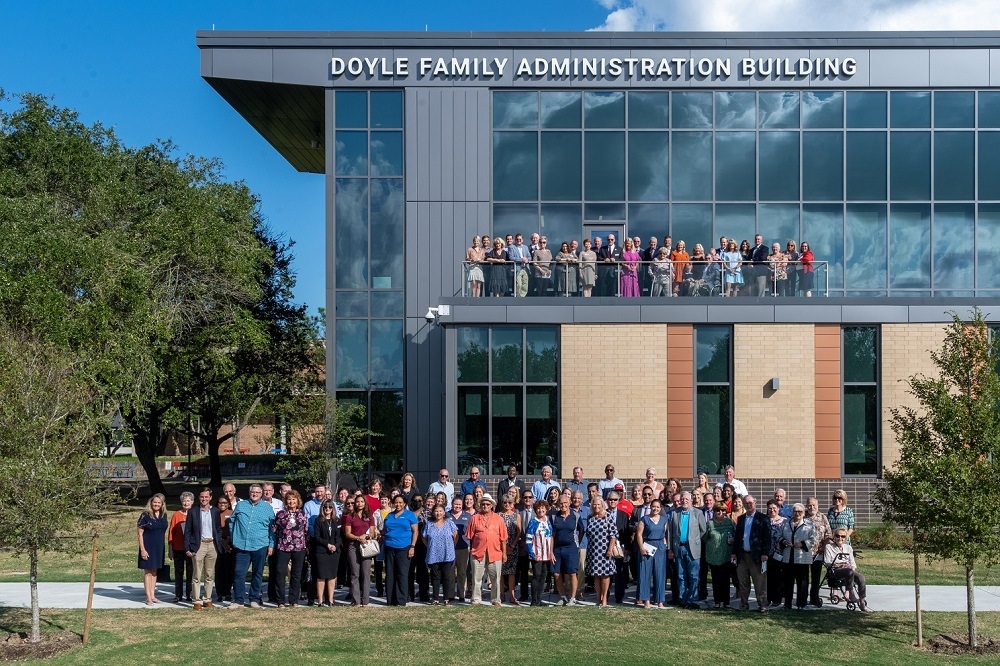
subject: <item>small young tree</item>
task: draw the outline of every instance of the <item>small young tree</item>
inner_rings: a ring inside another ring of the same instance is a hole
[[[40,641],[40,617],[37,582],[39,553],[53,550],[66,551],[81,550],[90,544],[76,536],[86,533],[87,522],[115,503],[118,497],[91,472],[89,458],[101,448],[100,429],[108,417],[98,413],[99,400],[95,400],[87,384],[77,376],[76,362],[70,356],[23,333],[0,325],[0,543],[28,557],[32,621],[30,641]]]
[[[1000,356],[1000,340],[991,338],[982,313],[976,307],[969,322],[954,315],[941,348],[929,354],[938,371],[938,377],[915,375],[909,378],[910,392],[919,400],[919,410],[907,407],[892,409],[892,428],[900,444],[900,459],[891,470],[884,470],[885,485],[876,492],[875,504],[890,522],[916,530],[921,550],[931,559],[942,558],[955,560],[965,568],[968,606],[969,645],[978,646],[974,591],[974,574],[977,564],[990,566],[1000,561],[1000,526],[996,523],[1000,510],[1000,495],[993,491],[1000,472],[1000,379],[996,373]]]

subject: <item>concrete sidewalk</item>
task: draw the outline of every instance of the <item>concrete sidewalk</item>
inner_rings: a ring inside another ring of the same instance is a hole
[[[143,587],[140,583],[96,583],[93,608],[98,609],[146,609]],[[86,608],[88,583],[39,583],[39,598],[42,608],[79,609]],[[870,585],[868,589],[868,603],[872,611],[915,611],[913,586],[890,586]],[[921,586],[922,610],[960,612],[966,611],[966,589],[960,586]],[[29,585],[25,583],[0,583],[0,607],[28,607],[30,603]],[[1000,586],[976,587],[977,611],[1000,611]],[[173,584],[159,584],[156,595],[164,600],[173,598]],[[191,608],[191,603],[173,604],[165,602],[151,608]],[[845,604],[831,605],[825,596],[823,610],[845,609]],[[372,594],[372,606],[385,606],[385,600]],[[623,607],[637,608],[632,603],[633,596],[630,591]],[[593,595],[589,595],[583,605],[593,605]],[[546,595],[547,600],[551,605],[558,597]],[[712,604],[703,602],[703,608],[710,608]],[[751,601],[751,608],[757,607],[755,602]]]

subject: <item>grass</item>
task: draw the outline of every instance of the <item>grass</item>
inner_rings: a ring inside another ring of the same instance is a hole
[[[859,562],[859,570],[865,574],[868,584],[885,585],[912,585],[914,581],[913,568],[913,556],[911,552],[892,550],[865,550]],[[937,561],[929,564],[922,556],[920,562],[920,581],[922,585],[965,585],[965,570],[953,561]],[[1000,586],[1000,567],[989,568],[977,567],[975,574],[976,586]]]
[[[714,611],[697,612],[583,608],[502,609],[461,607],[452,609],[423,607],[413,608],[244,610],[234,611],[131,610],[94,612],[90,644],[46,661],[51,664],[155,663],[304,663],[355,663],[363,656],[373,663],[405,660],[407,664],[468,664],[471,658],[478,662],[556,664],[577,663],[586,658],[615,663],[700,663],[713,655],[727,662],[757,664],[782,663],[823,666],[834,664],[982,664],[984,658],[933,655],[913,647],[915,634],[913,614],[820,612],[758,614]],[[51,634],[65,629],[82,634],[83,611],[44,611],[43,630]],[[925,638],[941,633],[964,631],[964,614],[925,613]],[[25,630],[29,618],[25,611],[0,608],[0,631]],[[1000,613],[980,613],[979,631],[983,636],[1000,634]]]

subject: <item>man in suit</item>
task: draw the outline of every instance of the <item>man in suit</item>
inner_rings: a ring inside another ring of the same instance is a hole
[[[512,274],[515,296],[522,296],[526,294],[520,293],[520,288],[516,287],[518,280],[525,280],[530,272],[527,270],[531,257],[531,252],[529,248],[523,244],[523,236],[517,233],[514,244],[507,247],[508,258],[512,263]]]
[[[748,610],[751,578],[755,589],[756,598],[760,612],[768,612],[767,583],[767,574],[764,568],[770,551],[770,528],[768,519],[765,515],[756,511],[756,504],[753,496],[747,495],[742,499],[747,512],[738,519],[734,541],[734,560],[737,565],[737,574],[738,590],[741,602],[741,610]]]
[[[192,597],[194,601],[193,610],[200,610],[204,607],[213,608],[212,598],[217,557],[222,551],[220,510],[212,505],[212,490],[205,486],[199,493],[199,508],[189,510],[185,526],[185,548],[187,557],[193,559],[193,568]],[[201,596],[201,585],[204,581],[205,595]]]
[[[529,572],[531,568],[531,563],[528,556],[525,538],[520,538],[519,543],[517,566],[517,576],[520,587],[519,601],[525,602],[530,599],[529,590]],[[522,530],[526,531],[530,520],[535,517],[534,508],[535,500],[532,489],[525,489],[522,494],[522,506],[515,508],[522,521]]]
[[[622,249],[615,245],[615,237],[612,233],[607,238],[607,245],[598,250],[598,288],[601,296],[616,296],[618,292],[618,276],[615,264],[621,261]]]
[[[753,267],[753,274],[756,280],[757,290],[757,297],[765,296],[768,292],[767,284],[768,274],[767,266],[768,254],[768,250],[767,246],[763,244],[763,237],[758,233],[755,237],[755,244],[751,251],[751,256]]]
[[[703,547],[702,552],[699,576],[698,600],[703,601],[707,600],[708,591],[707,584],[707,576],[709,572],[709,567],[706,557],[706,551]],[[714,519],[714,509],[715,499],[713,493],[704,493],[703,498],[702,512],[705,514],[706,524]]]
[[[644,263],[640,268],[639,274],[641,283],[648,294],[652,283],[649,271],[651,264],[656,257],[659,250],[658,245],[658,239],[652,235],[649,239],[647,248],[641,252],[641,258]]]
[[[626,555],[626,559],[616,560],[616,572],[614,578],[614,587],[615,603],[620,605],[624,600],[628,577],[628,558],[630,554],[630,546],[632,538],[630,518],[627,513],[618,509],[618,505],[621,499],[620,491],[615,491],[609,494],[607,501],[608,511],[614,517],[618,536],[618,542]]]
[[[681,506],[670,514],[668,557],[676,562],[679,587],[679,601],[682,608],[697,609],[698,585],[702,547],[702,540],[707,530],[707,524],[704,513],[700,510],[692,507],[692,497],[690,491],[681,494]]]
[[[525,489],[523,480],[517,477],[517,466],[512,464],[507,467],[507,477],[499,482],[498,487],[498,495],[502,497],[507,494],[512,487],[517,487],[519,496],[523,495]]]

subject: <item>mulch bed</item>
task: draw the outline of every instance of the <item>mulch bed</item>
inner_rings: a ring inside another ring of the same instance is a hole
[[[978,636],[978,647],[968,646],[968,634],[939,634],[926,641],[926,649],[932,653],[959,655],[969,654],[982,655],[1000,655],[1000,640],[985,636]]]
[[[0,639],[0,661],[10,661],[28,658],[48,658],[82,645],[82,637],[77,634],[68,631],[64,631],[50,636],[43,636],[41,641],[37,643],[28,643],[28,633],[10,633]]]

